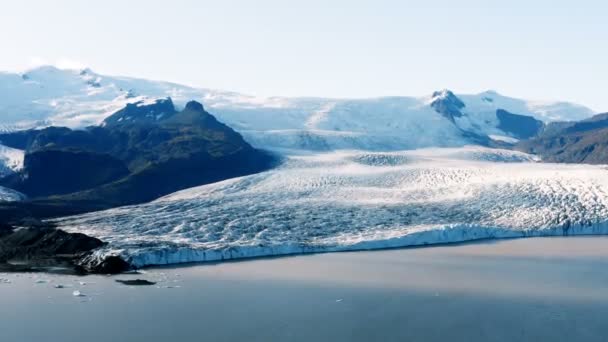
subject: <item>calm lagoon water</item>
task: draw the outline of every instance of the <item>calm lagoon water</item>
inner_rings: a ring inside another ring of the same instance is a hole
[[[608,237],[570,237],[489,241],[481,243],[406,249],[309,255],[146,270],[144,274],[136,275],[79,277],[47,274],[0,274],[0,341],[350,341],[608,341]],[[119,284],[115,279],[138,279],[156,281],[157,285],[136,287]],[[76,289],[86,296],[73,296]]]

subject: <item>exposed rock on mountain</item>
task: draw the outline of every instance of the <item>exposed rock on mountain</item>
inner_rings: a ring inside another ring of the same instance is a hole
[[[50,268],[62,267],[68,272],[78,271],[82,269],[78,264],[80,259],[85,257],[87,253],[104,245],[102,241],[79,233],[68,233],[47,225],[34,225],[16,228],[4,224],[0,226],[0,271],[27,271],[46,270]]]
[[[79,151],[45,149],[26,154],[24,164],[24,172],[12,175],[1,181],[7,187],[26,194],[30,197],[36,197],[71,193],[82,190],[93,188],[100,185],[117,180],[128,175],[129,171],[123,162],[109,155]]]
[[[534,119],[533,117],[524,115],[514,114],[502,109],[497,109],[496,114],[500,124],[496,127],[518,139],[528,139],[536,136],[541,131],[544,126],[542,121]]]
[[[608,163],[608,114],[600,114],[589,119],[577,122],[568,122],[556,123],[548,126],[546,130],[538,137],[527,141],[520,142],[515,148],[519,150],[540,155],[544,161],[574,163],[604,164]]]
[[[155,101],[151,104],[145,105],[142,101],[134,103],[127,104],[125,108],[119,111],[107,118],[103,122],[106,127],[110,127],[115,125],[130,124],[152,124],[168,118],[172,116],[177,112],[171,99],[167,98],[168,99],[160,99]]]
[[[22,206],[37,216],[52,216],[106,208],[121,205],[145,202],[181,189],[266,170],[273,164],[274,158],[267,153],[254,149],[235,131],[218,121],[199,103],[191,102],[181,111],[176,111],[170,98],[147,104],[141,103],[130,105],[106,119],[103,125],[80,130],[52,127],[40,130],[2,134],[0,140],[10,146],[24,149],[26,153],[23,171],[0,180],[0,185],[15,188],[34,198]]]
[[[461,111],[465,106],[465,104],[449,90],[445,90],[439,91],[433,93],[432,97],[432,101],[430,105],[439,113],[454,123],[456,118],[464,116]]]

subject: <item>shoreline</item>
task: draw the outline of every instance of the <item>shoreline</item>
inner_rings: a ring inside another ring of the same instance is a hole
[[[141,270],[180,267],[188,267],[271,259],[276,259],[310,255],[318,255],[340,253],[359,253],[379,251],[419,249],[480,244],[486,245],[503,241],[536,238],[576,237],[603,237],[608,236],[608,232],[592,232],[598,229],[604,229],[608,227],[608,222],[589,226],[577,226],[565,228],[520,231],[506,229],[506,230],[487,228],[494,232],[502,233],[505,235],[494,235],[454,241],[436,242],[428,242],[424,241],[413,244],[399,244],[400,240],[406,240],[412,236],[408,235],[395,239],[397,244],[377,247],[387,241],[379,241],[363,242],[363,244],[369,243],[373,246],[361,247],[356,245],[330,248],[305,247],[300,251],[293,252],[261,254],[257,255],[233,256],[230,250],[230,257],[214,259],[185,261],[170,263],[145,264],[141,266],[134,265],[129,259],[119,255],[112,254],[98,256],[99,250],[92,250],[76,255],[53,255],[27,260],[9,260],[3,264],[0,263],[0,272],[10,273],[35,272],[58,274],[86,275],[93,274],[126,274]],[[207,254],[208,252],[201,250],[192,250],[194,255]],[[275,251],[281,249],[270,247],[261,249]],[[97,239],[83,234],[78,234],[89,239]],[[436,230],[430,230],[425,232],[436,233]],[[167,250],[159,253],[167,254]],[[457,229],[464,229],[460,225]],[[65,233],[62,229],[55,229]],[[75,233],[66,233],[71,236]]]
[[[410,340],[443,341],[449,336],[456,340],[483,341],[533,341],[542,340],[565,341],[599,341],[608,334],[603,317],[608,311],[608,293],[604,291],[608,270],[608,237],[582,236],[478,241],[425,248],[410,248],[239,260],[213,264],[175,265],[147,268],[136,274],[74,276],[70,275],[18,273],[0,274],[0,293],[8,310],[0,311],[0,327],[6,340],[35,341],[45,336],[46,340],[81,341],[83,334],[92,342],[122,341],[210,340],[299,341],[322,340],[363,342],[373,340],[396,341]],[[33,321],[40,322],[39,329],[23,329],[24,323]],[[123,326],[126,321],[130,329],[109,328]]]

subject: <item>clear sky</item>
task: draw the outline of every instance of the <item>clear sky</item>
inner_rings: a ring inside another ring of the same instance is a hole
[[[2,0],[0,4],[0,70],[20,70],[41,62],[70,66],[85,65],[100,73],[168,80],[198,86],[238,91],[259,95],[362,97],[385,95],[423,95],[444,87],[463,93],[494,89],[506,95],[536,99],[554,99],[575,101],[599,111],[608,111],[607,85],[608,75],[608,1],[602,0],[419,0],[372,0],[368,1],[346,0],[216,0],[130,1],[116,0]]]

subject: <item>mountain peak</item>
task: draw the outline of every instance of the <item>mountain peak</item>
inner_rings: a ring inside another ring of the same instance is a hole
[[[446,88],[447,89],[444,89],[433,92],[432,97],[434,99],[441,98],[445,98],[456,97],[452,91]]]
[[[79,70],[79,75],[83,76],[90,75],[95,75],[95,73],[88,67],[86,67]]]
[[[465,107],[464,102],[460,99],[451,91],[447,89],[443,89],[445,90],[435,91],[433,94],[432,100],[430,106],[437,112],[453,122],[455,117],[462,117],[461,109]]]
[[[205,112],[204,106],[200,103],[196,101],[190,101],[186,104],[185,109],[185,110],[189,110],[199,112]]]
[[[104,120],[105,126],[121,124],[146,123],[153,123],[166,118],[173,116],[176,112],[172,99],[168,97],[164,99],[144,100],[127,104],[124,108],[113,114]]]

